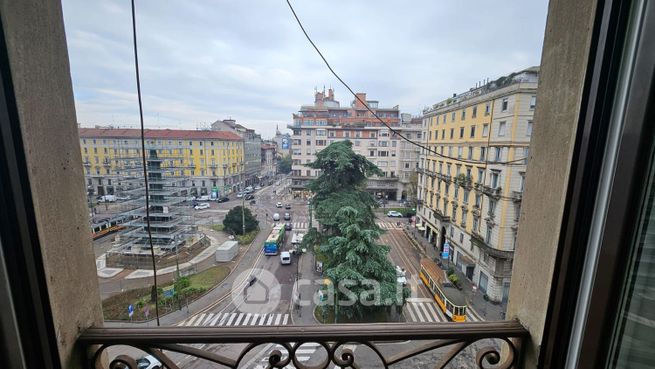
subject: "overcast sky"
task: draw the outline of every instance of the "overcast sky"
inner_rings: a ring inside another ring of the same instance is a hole
[[[342,105],[348,105],[352,98],[327,69],[301,33],[284,0],[182,1],[138,0],[137,5],[137,26],[144,113],[147,127],[194,129],[230,117],[270,138],[274,133],[276,124],[285,129],[300,105],[313,103],[313,89],[333,86]],[[293,4],[306,29],[335,69],[356,91],[367,92],[369,99],[379,100],[383,107],[399,105],[401,111],[417,115],[423,108],[458,92],[464,92],[484,78],[495,78],[539,63],[547,10],[547,0],[496,1],[482,0],[415,1],[295,0]],[[129,0],[113,1],[63,0],[64,14],[78,121],[85,126],[104,125],[136,126],[139,122],[134,69],[130,7]]]

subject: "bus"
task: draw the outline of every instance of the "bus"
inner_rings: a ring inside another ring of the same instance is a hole
[[[466,315],[467,309],[466,300],[464,294],[459,290],[445,277],[445,273],[431,260],[427,258],[422,258],[420,262],[420,271],[419,276],[428,289],[429,289],[438,305],[443,312],[451,321],[458,322],[462,322],[466,321]]]
[[[264,246],[264,255],[277,255],[284,241],[285,230],[284,225],[277,225],[273,227],[273,228],[269,236],[266,240]]]

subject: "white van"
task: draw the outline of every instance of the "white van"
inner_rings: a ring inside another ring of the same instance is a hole
[[[274,221],[278,221],[280,220],[280,216],[279,213],[274,213],[273,215],[273,219]]]
[[[291,256],[289,252],[287,251],[282,251],[280,254],[280,260],[281,264],[286,265],[291,264]]]

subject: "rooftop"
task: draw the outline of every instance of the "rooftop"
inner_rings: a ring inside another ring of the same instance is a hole
[[[222,131],[194,130],[151,129],[145,129],[145,138],[172,139],[212,139],[219,140],[240,141],[243,139],[238,135],[232,132]],[[96,138],[100,137],[115,138],[140,138],[140,129],[104,128],[79,128],[79,136],[82,138]]]

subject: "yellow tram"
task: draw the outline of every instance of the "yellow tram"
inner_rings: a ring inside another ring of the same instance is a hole
[[[466,321],[466,310],[467,312],[466,300],[462,292],[456,288],[447,280],[443,271],[431,260],[427,258],[422,258],[420,262],[420,278],[426,286],[431,292],[436,302],[447,317],[454,322],[462,322]]]

